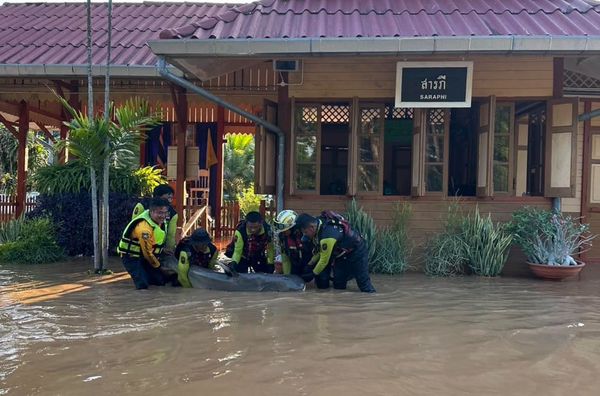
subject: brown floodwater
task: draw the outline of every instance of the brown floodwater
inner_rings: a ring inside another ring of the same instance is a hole
[[[241,293],[165,287],[136,292],[128,278],[119,274],[99,280],[85,275],[86,263],[79,262],[53,265],[0,267],[0,395],[177,395],[181,394],[232,395],[600,395],[600,282],[591,280],[556,283],[514,278],[485,279],[481,278],[432,279],[416,274],[395,277],[375,276],[373,282],[379,293],[372,295],[358,293],[354,282],[346,292],[308,290],[302,293]]]

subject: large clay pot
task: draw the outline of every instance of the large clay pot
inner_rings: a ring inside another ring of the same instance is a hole
[[[539,277],[543,279],[554,280],[561,280],[572,277],[577,276],[580,272],[585,266],[585,263],[581,263],[577,265],[573,266],[554,266],[542,264],[536,264],[528,262],[529,267],[534,274]]]

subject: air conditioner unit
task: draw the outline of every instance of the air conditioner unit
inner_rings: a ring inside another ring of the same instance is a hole
[[[281,72],[295,72],[299,70],[300,68],[300,61],[296,60],[273,60],[273,67],[274,71]]]

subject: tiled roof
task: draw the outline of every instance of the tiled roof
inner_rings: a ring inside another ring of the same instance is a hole
[[[562,36],[583,35],[600,35],[600,4],[593,0],[263,0],[235,7],[218,15],[208,16],[185,26],[165,30],[159,36],[164,39],[183,38],[206,39],[250,38],[383,37],[481,36],[518,35],[558,35]]]
[[[7,3],[0,6],[0,64],[64,64],[79,65],[87,63],[86,46],[86,9],[84,3],[63,3],[13,4]],[[139,3],[135,4],[115,3],[113,7],[112,63],[116,65],[153,66],[157,60],[146,43],[149,39],[157,39],[160,31],[169,28],[186,26],[206,16],[215,16],[223,13],[232,8],[232,4],[225,5],[205,3]],[[107,5],[94,3],[92,16],[94,49],[92,61],[96,64],[106,63],[107,39]]]

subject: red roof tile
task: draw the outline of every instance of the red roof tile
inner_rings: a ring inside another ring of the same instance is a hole
[[[0,6],[0,64],[86,64],[86,9],[84,3],[67,3],[13,4],[7,3]],[[148,40],[157,39],[160,31],[169,28],[186,26],[207,16],[213,16],[221,14],[232,8],[234,4],[188,3],[140,3],[136,4],[117,3],[113,5],[112,64],[120,65],[153,66],[157,60],[147,44]],[[93,62],[97,64],[104,64],[106,60],[107,22],[107,5],[94,3],[92,12],[94,49]]]
[[[287,0],[263,0],[233,8],[217,15],[208,16],[183,27],[167,29],[160,34],[161,38],[227,39],[234,38],[379,37],[484,36],[509,35],[600,35],[600,3],[590,0]]]

